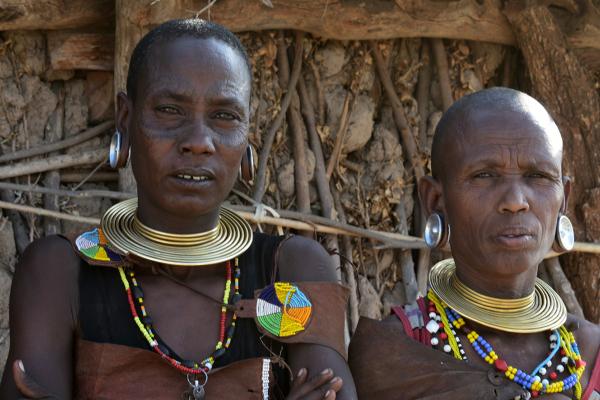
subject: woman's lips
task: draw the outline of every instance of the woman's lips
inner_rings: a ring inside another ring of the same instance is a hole
[[[535,244],[535,237],[534,233],[530,230],[526,228],[522,227],[510,227],[501,230],[497,233],[496,238],[497,240],[503,247],[515,249],[523,248]]]

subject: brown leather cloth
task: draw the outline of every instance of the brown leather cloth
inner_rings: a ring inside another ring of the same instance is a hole
[[[171,366],[154,352],[125,346],[79,340],[77,344],[77,361],[75,381],[75,400],[109,400],[142,399],[165,400],[182,399],[182,394],[189,389],[186,376]],[[263,358],[253,358],[232,363],[225,367],[211,372],[205,388],[207,400],[213,399],[226,400],[253,399],[262,399],[262,380]],[[273,383],[273,377],[271,372],[269,382]]]
[[[277,337],[263,329],[256,320],[256,299],[244,299],[236,302],[236,315],[240,318],[255,318],[256,326],[261,333],[282,343],[302,343],[317,344],[327,346],[335,350],[347,360],[347,354],[343,336],[344,328],[346,307],[349,295],[349,288],[334,282],[296,282],[297,287],[307,296],[312,305],[312,311],[310,319],[304,331],[290,337]],[[258,298],[259,290],[255,294]]]
[[[349,363],[360,400],[426,399],[463,399],[496,400],[512,399],[525,392],[520,386],[504,378],[492,369],[483,370],[438,351],[425,346],[406,336],[401,325],[361,318],[351,341],[349,351]]]

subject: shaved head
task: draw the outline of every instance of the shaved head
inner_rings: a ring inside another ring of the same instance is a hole
[[[466,135],[486,135],[486,116],[495,116],[502,115],[506,121],[506,127],[508,131],[512,126],[517,127],[525,123],[537,125],[547,135],[549,140],[562,155],[562,139],[558,128],[554,121],[542,104],[532,97],[519,91],[502,87],[497,87],[484,90],[465,96],[454,103],[444,114],[437,125],[433,139],[431,156],[432,174],[436,179],[443,179],[445,170],[448,166],[446,156],[449,146],[464,146]]]

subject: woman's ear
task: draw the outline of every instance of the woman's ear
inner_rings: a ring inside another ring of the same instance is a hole
[[[117,107],[116,126],[117,130],[121,135],[121,142],[119,158],[121,160],[125,160],[119,167],[124,166],[129,159],[131,140],[129,129],[130,123],[130,118],[132,114],[132,100],[122,91],[117,94]]]
[[[428,216],[435,212],[440,212],[445,215],[445,207],[443,201],[442,187],[440,182],[431,176],[423,176],[418,183],[418,190],[421,206],[425,214]]]
[[[130,120],[132,104],[130,99],[127,94],[121,91],[117,96],[117,103],[116,126],[117,130],[121,133],[121,135],[128,138],[129,134],[128,129]]]
[[[566,176],[563,176],[562,181],[563,179],[563,202],[561,210],[561,213],[566,214],[567,212],[568,202],[571,190],[572,185],[572,181],[570,177]]]

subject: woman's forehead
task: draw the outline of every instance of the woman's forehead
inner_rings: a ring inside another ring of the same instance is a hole
[[[170,42],[158,43],[153,46],[148,58],[149,61],[141,79],[145,88],[154,91],[169,87],[179,91],[194,90],[189,87],[199,83],[214,87],[218,87],[232,92],[237,91],[242,93],[249,88],[251,83],[246,68],[245,60],[233,49],[227,44],[219,40],[211,38],[203,39],[188,37],[182,37]]]
[[[544,123],[534,118],[530,118],[522,113],[506,112],[491,112],[487,111],[474,116],[469,116],[456,123],[454,133],[446,134],[444,146],[445,151],[439,155],[446,159],[441,162],[447,165],[468,167],[473,164],[492,163],[504,163],[513,160],[524,166],[526,160],[530,160],[536,163],[555,164],[560,167],[562,156],[562,139],[558,130],[553,122]]]

